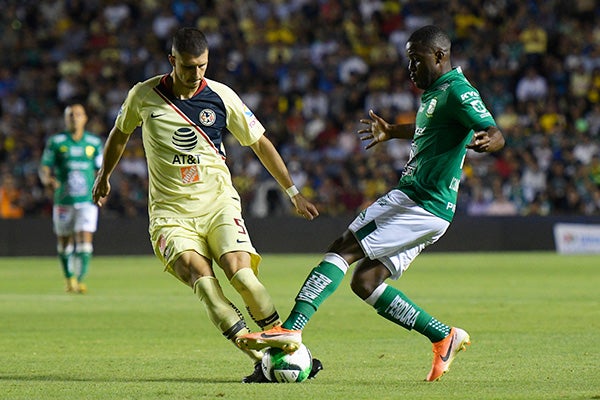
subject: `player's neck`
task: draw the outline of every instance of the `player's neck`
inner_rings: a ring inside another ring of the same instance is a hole
[[[78,141],[82,139],[84,133],[84,129],[79,129],[81,130],[76,130],[69,133],[71,133],[71,137],[74,141]]]
[[[170,74],[171,85],[171,89],[174,97],[180,100],[186,100],[192,98],[200,90],[201,84],[194,88],[192,88],[185,86],[171,75]]]

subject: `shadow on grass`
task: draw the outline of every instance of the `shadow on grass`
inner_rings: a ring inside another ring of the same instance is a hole
[[[191,383],[195,384],[202,383],[207,384],[216,383],[220,384],[225,383],[241,383],[241,379],[226,379],[196,378],[160,378],[162,377],[150,378],[120,377],[76,377],[57,374],[55,375],[0,375],[0,381],[44,382],[112,382],[116,383],[120,382],[125,383],[153,382],[160,383]]]

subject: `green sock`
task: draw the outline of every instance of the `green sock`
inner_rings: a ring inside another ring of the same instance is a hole
[[[60,247],[58,249],[58,255],[65,278],[71,278],[73,275],[71,264],[73,252],[73,246],[68,246],[64,249]]]
[[[409,330],[413,329],[418,332],[429,338],[431,342],[436,342],[443,339],[448,335],[451,328],[446,325],[441,323],[415,304],[399,290],[386,284],[381,284],[366,301],[376,309],[378,314],[391,321]]]
[[[89,269],[89,265],[92,254],[87,252],[79,252],[75,254],[75,256],[79,262],[79,270],[78,277],[77,277],[79,282],[82,282]]]
[[[92,243],[77,243],[76,249],[75,256],[78,262],[78,275],[77,277],[79,282],[82,282],[86,275],[88,271],[91,258],[92,257],[93,247]]]
[[[295,304],[290,314],[286,320],[282,325],[283,328],[297,330],[303,329],[307,322],[315,313],[324,300],[332,294],[337,288],[343,279],[348,268],[347,262],[339,255],[332,253],[327,253],[321,263],[311,271],[296,297]]]

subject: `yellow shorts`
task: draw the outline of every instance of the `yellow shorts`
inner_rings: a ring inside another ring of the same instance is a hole
[[[149,231],[155,255],[165,264],[165,270],[175,275],[172,266],[181,254],[186,251],[194,251],[201,255],[218,263],[222,255],[229,252],[242,251],[249,253],[251,257],[251,267],[256,275],[258,275],[258,268],[261,258],[253,246],[240,212],[236,207],[227,207],[222,209],[217,213],[195,218],[176,218],[158,217],[150,219]]]

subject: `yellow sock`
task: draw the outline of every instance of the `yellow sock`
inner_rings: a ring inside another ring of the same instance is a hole
[[[281,321],[271,298],[265,287],[258,279],[251,268],[242,268],[231,278],[230,282],[242,298],[247,307],[249,314],[261,329],[265,330],[281,324]]]
[[[215,277],[200,277],[194,284],[193,288],[195,293],[205,306],[208,316],[216,327],[222,332],[223,336],[235,344],[235,339],[239,336],[250,332],[243,317],[237,307],[226,298],[218,281]],[[241,350],[245,353],[255,362],[261,360],[263,353],[259,351],[251,350]]]

